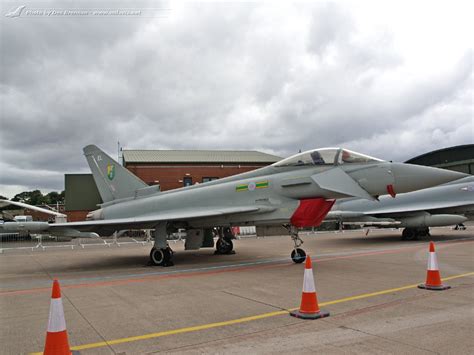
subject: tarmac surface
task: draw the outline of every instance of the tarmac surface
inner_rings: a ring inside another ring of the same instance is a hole
[[[400,241],[400,231],[386,231],[372,230],[367,237],[364,231],[302,235],[305,251],[312,256],[316,285],[320,307],[331,312],[331,317],[315,320],[301,320],[289,316],[288,310],[297,308],[300,304],[304,264],[293,264],[289,258],[292,243],[289,237],[243,238],[234,242],[236,255],[213,255],[213,248],[184,252],[182,242],[170,243],[175,252],[175,266],[166,268],[147,266],[150,245],[100,246],[70,250],[63,248],[34,251],[24,250],[0,254],[0,354],[19,354],[42,351],[48,319],[52,279],[57,277],[61,283],[66,322],[71,346],[82,354],[131,354],[160,352],[186,354],[219,353],[298,353],[353,354],[366,353],[415,354],[435,353],[446,354],[470,354],[474,348],[474,227],[462,231],[453,231],[447,228],[434,228],[430,239],[435,242],[442,278],[453,288],[445,291],[427,291],[415,287],[425,280],[429,241]]]

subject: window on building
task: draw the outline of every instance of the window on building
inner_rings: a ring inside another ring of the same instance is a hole
[[[191,186],[192,184],[192,177],[187,176],[183,178],[183,186]]]
[[[219,178],[217,177],[203,177],[202,179],[202,183],[205,183],[211,181],[216,180]]]

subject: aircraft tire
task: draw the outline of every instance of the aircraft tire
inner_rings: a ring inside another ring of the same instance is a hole
[[[232,240],[229,239],[219,238],[216,243],[216,251],[220,254],[228,254],[232,252],[233,248],[233,244]]]
[[[171,260],[173,254],[170,248],[163,249],[153,248],[152,248],[150,252],[150,260],[153,265],[162,266],[172,266],[173,264]]]
[[[412,241],[413,240],[418,240],[418,237],[417,230],[413,228],[405,228],[402,233],[402,240]]]
[[[424,237],[428,237],[430,236],[430,232],[429,227],[425,227],[418,230],[419,233],[417,234]]]
[[[291,259],[292,259],[294,263],[301,263],[305,261],[306,259],[306,254],[304,250],[299,248],[295,248],[291,253]]]

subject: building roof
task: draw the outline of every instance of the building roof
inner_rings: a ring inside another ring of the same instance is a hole
[[[281,157],[256,151],[216,150],[123,150],[123,158],[125,164],[134,163],[215,163],[219,164],[226,163],[231,163],[235,164],[244,163],[273,163],[282,159]]]
[[[417,156],[406,161],[406,163],[428,165],[435,166],[461,162],[474,162],[474,144],[467,144],[465,145],[461,145],[450,147],[445,148],[433,151]]]

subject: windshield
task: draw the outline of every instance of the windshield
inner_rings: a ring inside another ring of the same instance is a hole
[[[359,153],[354,152],[346,149],[336,148],[325,148],[321,149],[313,150],[300,153],[273,164],[276,167],[299,166],[309,166],[332,165],[355,163],[361,163],[380,162],[382,160]]]
[[[344,163],[361,163],[378,162],[382,161],[382,160],[366,155],[359,153],[354,152],[343,148],[339,163],[341,164]]]
[[[325,148],[321,149],[303,152],[283,160],[272,165],[277,167],[288,166],[303,166],[326,165],[335,165],[337,155],[340,149],[338,148]]]

